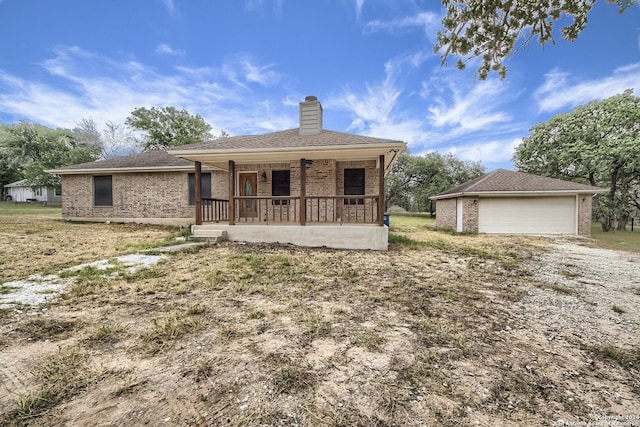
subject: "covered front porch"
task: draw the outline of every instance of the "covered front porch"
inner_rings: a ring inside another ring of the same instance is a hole
[[[261,243],[287,243],[301,246],[358,249],[386,250],[388,245],[388,230],[384,222],[384,175],[385,156],[381,155],[375,160],[352,162],[350,166],[368,164],[368,176],[370,183],[363,192],[372,194],[334,194],[339,191],[345,193],[345,183],[336,184],[335,176],[344,172],[336,173],[336,165],[341,163],[334,160],[325,161],[302,158],[288,163],[237,164],[233,161],[228,161],[228,198],[218,197],[203,197],[202,192],[202,166],[200,162],[195,162],[196,223],[192,228],[193,237],[216,237],[234,241]],[[288,189],[293,195],[277,196],[276,169],[281,172],[285,165],[289,167]]]
[[[323,109],[316,97],[308,96],[299,105],[299,127],[260,135],[241,135],[177,147],[169,153],[195,163],[194,183],[195,221],[194,231],[212,235],[224,231],[227,239],[251,242],[280,242],[306,246],[322,246],[353,249],[387,250],[388,230],[384,222],[384,176],[406,144],[400,141],[327,130],[323,129]],[[202,178],[202,166],[208,170],[204,186]]]
[[[330,224],[337,225],[349,224],[354,225],[371,225],[384,226],[384,175],[385,155],[380,155],[378,161],[377,194],[356,195],[358,194],[327,195],[307,194],[307,170],[312,162],[306,159],[300,159],[299,176],[298,194],[294,196],[258,195],[259,181],[266,184],[268,179],[266,172],[244,172],[236,170],[235,161],[229,161],[228,175],[229,179],[229,198],[202,197],[202,169],[201,162],[195,162],[195,175],[196,225],[211,223],[226,223],[231,226],[248,224],[255,225],[326,225]]]

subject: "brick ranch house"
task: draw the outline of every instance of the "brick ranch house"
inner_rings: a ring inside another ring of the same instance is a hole
[[[459,232],[505,234],[557,234],[589,236],[591,232],[592,197],[596,194],[608,191],[600,188],[562,180],[501,169],[499,169],[432,197],[436,202],[436,227]]]
[[[49,171],[61,176],[63,193],[63,218],[67,220],[130,222],[170,224],[191,224],[194,236],[222,235],[233,241],[290,243],[302,246],[324,246],[338,248],[386,250],[388,245],[388,228],[384,224],[384,177],[399,154],[407,146],[404,142],[326,130],[322,126],[323,113],[321,103],[314,97],[307,97],[299,106],[300,127],[261,135],[238,136],[193,144],[126,157],[76,165]]]
[[[158,150],[133,155],[79,164],[48,171],[61,177],[63,193],[62,202],[62,215],[64,220],[89,222],[94,221],[130,222],[167,225],[188,225],[194,222],[195,214],[195,175],[193,162],[177,158],[163,150]],[[202,182],[203,194],[220,193],[226,191],[226,175],[221,171],[207,171],[205,176],[213,178]]]

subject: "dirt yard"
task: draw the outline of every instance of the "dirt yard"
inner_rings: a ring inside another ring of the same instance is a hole
[[[131,273],[117,266],[105,272],[87,268],[71,275],[74,281],[63,295],[46,305],[0,309],[0,425],[61,425],[82,426],[159,425],[174,426],[225,425],[360,426],[425,425],[463,426],[560,425],[591,421],[607,427],[616,420],[640,427],[640,255],[597,248],[587,240],[454,235],[433,231],[431,223],[419,217],[392,217],[391,249],[385,253],[223,243],[174,254],[157,265]],[[55,213],[22,215],[0,214],[1,280],[21,280],[34,273],[52,274],[70,266],[125,254],[173,240],[180,230],[113,224],[68,224],[56,219]]]

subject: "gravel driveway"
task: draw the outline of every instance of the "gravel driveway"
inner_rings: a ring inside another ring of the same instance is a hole
[[[537,286],[528,288],[525,296],[514,305],[514,323],[518,326],[543,334],[549,339],[559,337],[604,345],[612,345],[618,347],[638,347],[640,332],[640,255],[626,252],[587,247],[588,242],[571,239],[558,239],[547,251],[532,258],[527,265],[533,279],[538,282]]]

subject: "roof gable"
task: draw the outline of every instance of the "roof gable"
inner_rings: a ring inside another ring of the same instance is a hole
[[[463,195],[479,195],[483,193],[532,193],[557,192],[568,193],[572,192],[577,193],[591,193],[605,191],[600,188],[568,181],[520,172],[513,171],[502,169],[497,170],[448,190],[433,197],[438,199]]]

